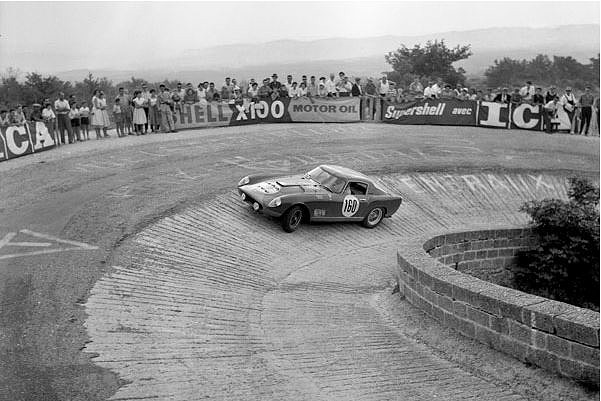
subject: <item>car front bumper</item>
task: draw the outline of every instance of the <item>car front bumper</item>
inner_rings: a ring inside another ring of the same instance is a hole
[[[277,207],[268,207],[267,205],[274,197],[267,197],[262,194],[255,191],[249,190],[243,187],[238,187],[238,192],[241,200],[248,204],[252,206],[254,211],[277,218],[281,217],[284,213],[285,209],[283,204]]]

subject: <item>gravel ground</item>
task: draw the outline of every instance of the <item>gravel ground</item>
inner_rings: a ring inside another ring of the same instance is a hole
[[[90,338],[84,323],[87,318],[84,307],[96,282],[116,271],[114,266],[133,258],[135,236],[167,216],[175,216],[194,205],[203,205],[231,190],[240,177],[250,172],[273,170],[284,173],[302,171],[320,163],[343,164],[373,175],[422,172],[467,173],[541,173],[564,176],[575,173],[599,177],[599,139],[515,131],[460,127],[390,126],[371,124],[283,124],[190,131],[173,134],[91,141],[1,163],[0,236],[16,232],[15,241],[33,241],[22,229],[97,246],[95,250],[69,251],[0,259],[0,273],[3,285],[0,300],[0,399],[21,400],[41,399],[105,400],[126,383],[113,372],[91,361],[90,353],[82,352]],[[454,348],[410,333],[405,335],[420,341],[432,348],[432,354],[470,371],[490,372],[487,362],[478,366],[477,361],[498,360],[498,354],[482,350],[468,341]],[[563,399],[559,398],[536,398],[539,393],[574,399],[596,396],[569,382],[556,391],[526,391],[539,388],[535,374],[513,375],[500,369],[490,376],[532,399]],[[454,353],[443,353],[439,348],[461,350]],[[0,248],[0,257],[9,253],[7,246]],[[32,252],[40,248],[21,247],[22,252]],[[402,302],[398,309],[412,316]],[[453,337],[446,332],[437,337]]]

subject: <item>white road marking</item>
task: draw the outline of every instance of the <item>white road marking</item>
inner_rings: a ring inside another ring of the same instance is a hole
[[[52,241],[56,244],[62,244],[71,245],[71,247],[63,247],[34,251],[10,254],[0,255],[0,259],[7,259],[25,256],[29,256],[76,250],[93,250],[98,249],[98,247],[81,242],[70,240],[62,239],[51,235],[34,232],[23,228],[19,233],[35,237]],[[50,247],[54,244],[51,242],[26,242],[22,241],[18,242],[10,242],[17,234],[17,233],[12,232],[5,235],[0,241],[0,249],[10,246],[21,247]]]

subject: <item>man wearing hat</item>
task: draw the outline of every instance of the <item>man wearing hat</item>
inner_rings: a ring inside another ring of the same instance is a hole
[[[164,85],[160,85],[159,89],[161,92],[158,97],[159,109],[161,116],[161,132],[165,133],[170,132],[176,132],[171,108],[173,103],[172,97],[170,92],[168,88]]]
[[[281,84],[278,80],[278,76],[275,72],[273,75],[272,73],[272,80],[269,85],[272,91],[280,90]]]
[[[559,102],[563,107],[564,110],[568,115],[570,122],[570,133],[572,133],[572,130],[574,119],[576,108],[576,98],[572,91],[571,87],[566,87],[565,92],[560,98]]]

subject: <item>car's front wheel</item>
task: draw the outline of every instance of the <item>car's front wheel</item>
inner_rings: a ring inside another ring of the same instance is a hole
[[[374,207],[376,208],[371,209],[364,219],[363,221],[363,225],[368,228],[373,228],[377,226],[382,220],[384,216],[384,211],[383,209],[379,207]]]
[[[282,220],[282,226],[285,231],[290,233],[297,230],[303,218],[303,208],[300,206],[293,206],[283,215]]]

